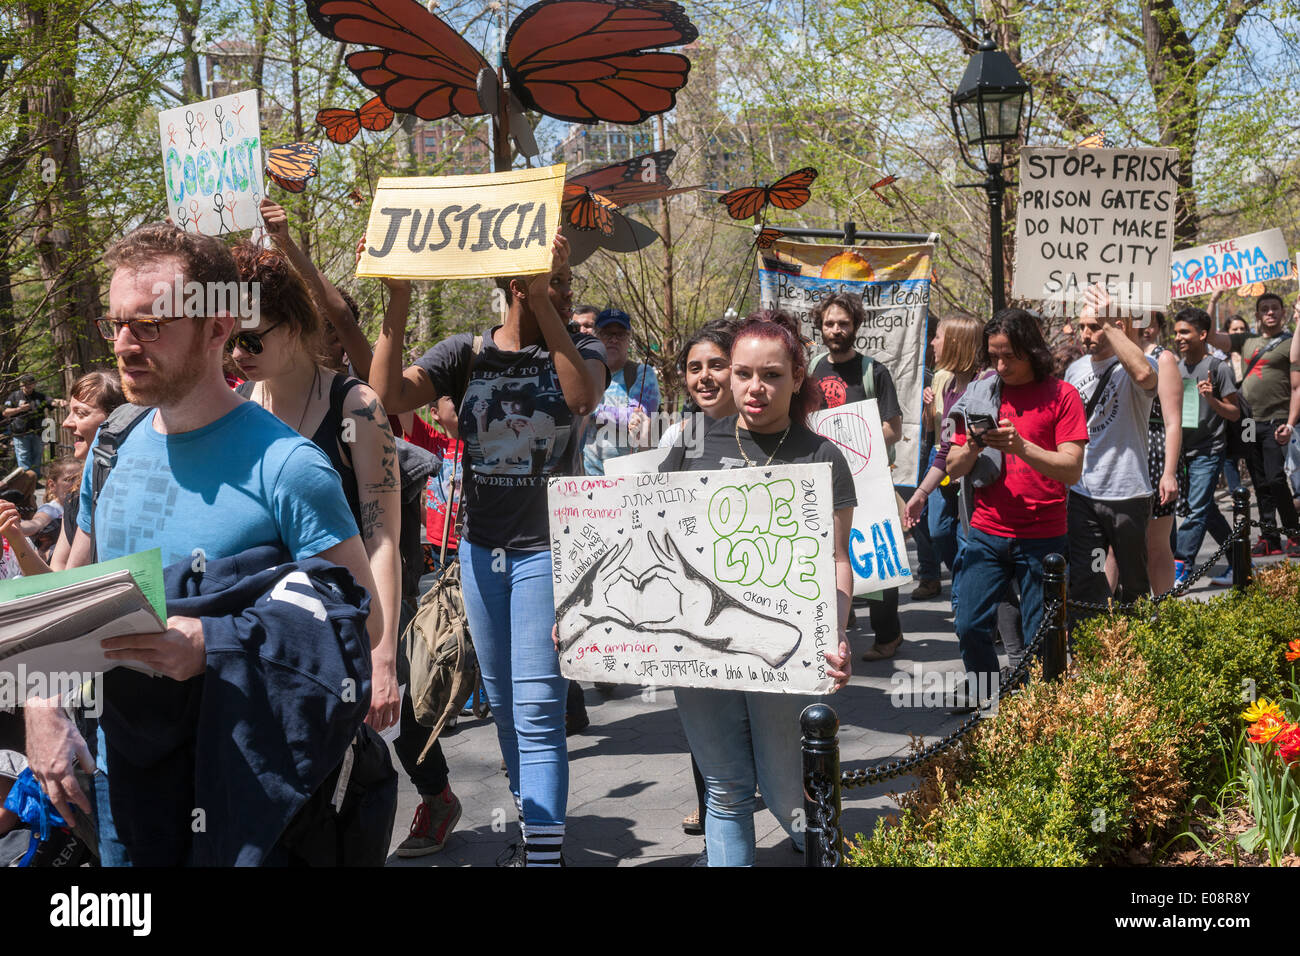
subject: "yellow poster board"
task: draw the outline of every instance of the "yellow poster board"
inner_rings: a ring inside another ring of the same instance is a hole
[[[474,278],[536,274],[551,269],[552,243],[560,223],[565,164],[548,167],[518,170],[500,173],[438,177],[381,178],[377,185],[366,232],[366,247],[357,268],[357,276],[420,279]]]

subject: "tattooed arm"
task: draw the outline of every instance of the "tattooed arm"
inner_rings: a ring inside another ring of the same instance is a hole
[[[375,685],[368,722],[379,731],[396,722],[400,712],[400,696],[397,690],[396,661],[401,594],[401,573],[399,543],[400,525],[400,478],[398,470],[396,443],[385,412],[373,389],[359,384],[348,393],[344,416],[345,427],[351,420],[353,441],[348,449],[356,475],[360,512],[360,534],[375,582],[377,598],[383,610],[383,637],[372,652]]]

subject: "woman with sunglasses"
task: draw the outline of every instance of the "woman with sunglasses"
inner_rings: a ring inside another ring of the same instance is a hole
[[[561,866],[569,780],[564,716],[567,688],[551,638],[555,611],[547,504],[547,477],[576,472],[580,420],[597,406],[608,378],[602,345],[592,336],[567,331],[573,301],[567,239],[555,237],[551,270],[536,275],[504,277],[496,281],[510,303],[501,324],[483,333],[477,355],[472,334],[447,338],[404,370],[400,362],[410,295],[410,283],[387,280],[392,294],[371,367],[371,381],[387,408],[396,414],[431,404],[446,394],[458,402],[460,435],[465,444],[463,525],[459,558],[465,608],[523,829],[524,847],[502,866]]]
[[[825,653],[836,691],[850,680],[851,656],[845,633],[853,587],[848,545],[856,497],[851,470],[835,444],[807,428],[806,417],[821,401],[818,392],[810,386],[805,353],[792,318],[787,313],[764,310],[751,314],[735,332],[730,359],[730,389],[738,413],[717,420],[705,435],[701,455],[688,458],[679,446],[660,469],[694,471],[819,462],[831,464],[835,571],[839,636],[837,652]],[[803,804],[799,714],[814,699],[804,695],[679,687],[674,694],[691,749],[707,785],[706,849],[709,866],[753,866],[755,851],[755,786],[797,847],[802,849],[803,830],[796,821]]]
[[[286,254],[277,249],[265,250],[245,240],[231,248],[243,282],[257,283],[260,291],[258,326],[237,332],[226,346],[248,381],[236,391],[257,403],[324,450],[341,479],[344,493],[359,529],[374,579],[384,622],[383,637],[372,653],[372,698],[366,722],[379,732],[398,722],[401,700],[395,671],[400,610],[399,491],[395,442],[386,414],[373,391],[360,381],[321,366],[318,361],[322,322],[311,294]]]

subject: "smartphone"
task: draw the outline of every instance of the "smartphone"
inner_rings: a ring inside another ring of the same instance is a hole
[[[967,416],[967,429],[974,436],[978,437],[982,435],[987,431],[998,427],[996,422],[990,415],[984,414],[972,414]]]

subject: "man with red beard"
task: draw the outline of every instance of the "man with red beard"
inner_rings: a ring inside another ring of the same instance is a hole
[[[223,377],[223,354],[239,319],[225,311],[195,317],[169,298],[175,288],[235,288],[239,276],[231,253],[217,239],[185,232],[168,224],[149,224],[116,242],[103,258],[112,273],[108,315],[98,320],[99,329],[114,345],[124,394],[133,404],[149,407],[117,447],[116,461],[96,502],[92,493],[96,448],[87,457],[78,523],[68,568],[160,547],[163,565],[231,557],[260,546],[276,546],[298,561],[315,555],[347,569],[361,586],[374,590],[365,552],[337,476],[323,452],[269,412],[233,393]],[[166,676],[162,680],[120,667],[104,675],[105,720],[101,724],[97,763],[116,777],[115,762],[147,733],[114,712],[148,713],[151,720],[184,719],[207,667],[203,623],[199,618],[171,616],[164,634],[123,636],[103,642],[110,658],[143,663]],[[60,708],[26,707],[28,755],[33,772],[66,820],[71,802],[90,813],[90,803],[74,777],[77,762],[90,774],[96,769],[86,743]],[[104,793],[97,799],[101,860],[106,865],[167,865],[175,860],[152,857],[156,846],[175,847],[177,820],[158,820],[155,826],[168,832],[116,832]],[[371,602],[367,630],[376,639],[383,629],[379,602]],[[122,772],[148,773],[148,767],[122,764]]]

